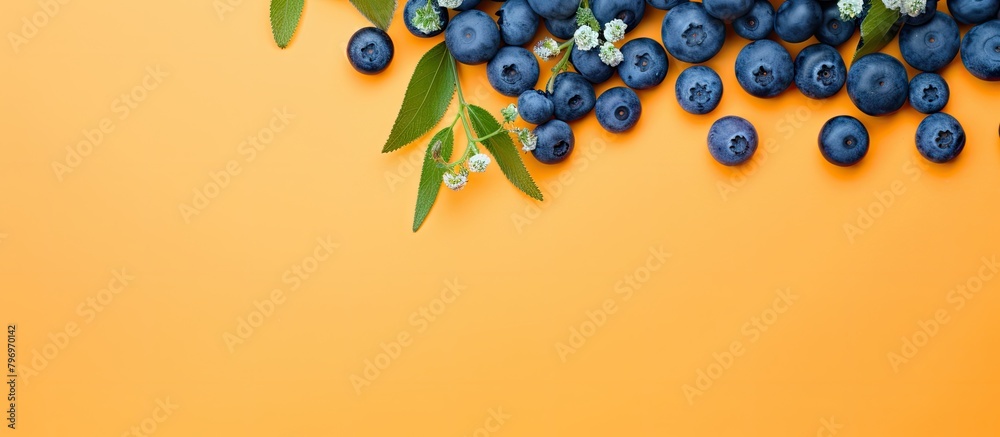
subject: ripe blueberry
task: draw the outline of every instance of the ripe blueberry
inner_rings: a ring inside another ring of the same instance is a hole
[[[607,90],[598,98],[595,111],[597,120],[606,131],[613,133],[620,133],[632,128],[639,120],[642,111],[641,102],[636,94],[632,89],[625,87],[616,87]]]
[[[769,0],[756,0],[753,5],[752,9],[746,14],[733,21],[732,25],[736,34],[746,39],[755,40],[766,38],[773,31],[775,10]]]
[[[821,154],[828,162],[840,166],[850,166],[855,164],[865,157],[869,149],[869,134],[864,125],[857,119],[850,116],[842,115],[830,119],[821,128],[818,141]]]
[[[730,22],[750,12],[754,5],[754,0],[703,0],[702,2],[707,13],[717,18],[726,22]]]
[[[575,15],[565,19],[543,19],[543,22],[547,30],[555,37],[562,40],[568,40],[573,38],[575,32],[578,28]]]
[[[576,12],[580,5],[580,0],[528,0],[529,4],[534,11],[543,18],[560,20],[572,17]]]
[[[919,73],[910,81],[909,88],[909,100],[912,107],[918,111],[927,114],[939,112],[945,107],[949,100],[950,92],[947,82],[938,73]]]
[[[487,63],[487,76],[490,83],[496,91],[506,96],[515,97],[526,91],[534,88],[539,79],[540,69],[537,59],[532,52],[524,48],[516,46],[505,46],[498,51],[497,55]]]
[[[643,18],[646,5],[645,0],[591,0],[590,5],[594,15],[602,27],[612,20],[616,19],[620,19],[627,25],[626,33],[636,28]]]
[[[615,73],[616,69],[604,63],[600,58],[600,52],[598,48],[594,48],[586,51],[580,50],[578,46],[574,45],[570,55],[570,60],[576,71],[582,75],[589,81],[595,84],[607,81]]]
[[[725,27],[722,21],[708,14],[702,4],[698,2],[682,3],[667,12],[662,23],[661,36],[664,45],[669,53],[680,61],[690,63],[702,63],[712,58],[720,51],[725,40]]]
[[[792,59],[786,49],[777,42],[767,39],[763,39],[749,43],[743,47],[737,56],[735,66],[736,77],[742,88],[755,97],[767,98],[774,97],[788,88],[793,81],[794,67]]]
[[[980,24],[995,18],[1000,7],[1000,0],[947,0],[948,9],[952,16],[959,22],[965,24]]]
[[[691,66],[680,73],[675,84],[675,92],[676,98],[681,108],[690,113],[700,115],[709,113],[717,107],[721,100],[723,92],[723,86],[720,76],[708,66]]]
[[[920,154],[931,162],[940,163],[948,162],[956,158],[963,151],[966,140],[965,133],[960,123],[952,116],[946,113],[938,112],[927,116],[918,126],[915,138],[917,148]]]
[[[537,90],[529,90],[524,92],[519,96],[517,105],[519,114],[523,120],[529,123],[537,125],[544,123],[553,118],[554,114],[554,106],[547,93]]]
[[[778,7],[775,18],[774,29],[779,38],[787,42],[796,43],[802,42],[813,36],[821,26],[823,21],[822,8],[817,0],[786,0]]]
[[[866,114],[876,116],[888,114],[896,111],[901,108],[908,98],[908,79],[906,70],[902,63],[892,56],[882,53],[872,53],[855,60],[848,72],[847,79],[847,85],[848,95],[857,108]]]
[[[741,164],[752,158],[758,146],[758,137],[754,126],[747,120],[737,116],[726,116],[714,122],[709,131],[708,138],[708,150],[715,160],[724,165],[733,166]]]
[[[515,46],[521,46],[530,42],[534,37],[537,32],[539,26],[540,20],[539,16],[531,9],[526,0],[507,0],[500,8],[497,13],[498,17],[497,23],[498,23],[503,41],[508,45]]]
[[[647,89],[659,85],[664,79],[669,68],[667,54],[659,43],[652,39],[643,37],[631,40],[622,46],[623,61],[617,67],[618,74],[626,85],[634,89]]]
[[[805,96],[815,99],[821,99],[833,96],[842,89],[846,81],[847,71],[845,64],[839,52],[832,46],[820,43],[811,45],[799,52],[795,59],[795,72],[794,81],[796,86]]]
[[[427,6],[427,0],[408,0],[405,5],[403,13],[404,25],[410,33],[418,37],[425,38],[433,37],[442,33],[449,22],[449,16],[446,8],[436,6],[437,2],[434,2],[434,7],[438,15],[440,28],[429,33],[425,33],[412,24],[412,20],[415,18],[417,10]]]
[[[388,34],[376,27],[367,27],[358,30],[349,40],[347,50],[348,58],[352,66],[358,71],[365,74],[377,74],[386,69],[394,57],[394,45]]]
[[[496,23],[484,12],[477,10],[469,10],[458,14],[451,20],[445,32],[445,42],[454,59],[460,63],[473,65],[485,63],[494,57],[499,50],[501,42],[501,35]]]
[[[830,2],[822,5],[822,21],[820,26],[815,33],[816,38],[822,43],[834,46],[838,46],[850,39],[853,35],[855,28],[855,20],[841,21],[840,12],[836,2]]]
[[[551,120],[535,128],[534,133],[537,137],[536,147],[532,152],[533,156],[540,162],[546,164],[556,164],[563,161],[568,158],[574,148],[575,138],[571,127],[566,123],[560,120]]]
[[[565,72],[556,76],[553,82],[553,89],[550,98],[554,104],[555,118],[567,122],[582,118],[593,109],[596,103],[596,97],[594,89],[591,83],[578,73]]]
[[[651,7],[662,10],[668,10],[673,8],[682,3],[688,2],[690,0],[645,0]]]
[[[990,81],[1000,80],[1000,20],[993,20],[973,27],[964,37],[961,44],[961,58],[964,65],[971,74],[980,79]]]
[[[942,12],[935,12],[931,18],[925,23],[920,25],[906,25],[902,27],[899,36],[899,46],[902,57],[910,66],[919,70],[932,72],[939,70],[951,62],[958,55],[960,43],[959,29],[953,18]]]

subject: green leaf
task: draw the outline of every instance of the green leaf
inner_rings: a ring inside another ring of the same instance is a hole
[[[879,51],[895,38],[901,28],[903,21],[899,12],[887,8],[882,0],[872,0],[870,10],[861,25],[861,38],[853,58],[854,61],[865,55]]]
[[[452,154],[454,139],[452,127],[447,127],[436,134],[432,139],[426,151],[419,186],[413,226],[413,232],[417,232],[425,220],[437,198],[444,174],[447,170],[440,165],[433,157],[433,150],[436,143],[440,142],[440,157],[446,161],[450,160]]]
[[[350,0],[357,10],[376,26],[385,31],[387,31],[392,20],[397,4],[397,0]]]
[[[441,120],[450,104],[456,87],[456,79],[453,59],[443,41],[425,54],[418,63],[406,91],[402,105],[392,128],[390,135],[383,148],[382,153],[394,151],[412,142],[427,133]]]
[[[304,0],[271,0],[270,11],[270,17],[273,35],[276,43],[282,49],[286,48],[294,34],[300,20],[304,4]]]
[[[482,143],[494,157],[505,176],[520,190],[534,199],[543,200],[543,196],[525,167],[518,151],[511,138],[508,134],[504,133],[490,138]],[[501,128],[499,121],[489,112],[482,108],[474,105],[468,105],[469,114],[473,128],[479,137],[485,137]]]

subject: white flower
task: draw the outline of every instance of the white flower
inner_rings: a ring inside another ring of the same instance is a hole
[[[422,33],[427,34],[437,31],[441,29],[441,20],[436,8],[432,3],[428,2],[425,6],[417,9],[411,23]]]
[[[441,7],[453,9],[459,7],[463,2],[463,0],[438,0],[438,3]]]
[[[925,11],[927,7],[926,0],[902,0],[902,8],[901,12],[911,17],[915,17],[919,15]]]
[[[522,151],[527,152],[533,151],[536,147],[537,143],[537,138],[532,131],[526,128],[520,128],[516,130],[518,138],[522,145]]]
[[[599,34],[589,26],[581,26],[576,31],[574,35],[575,43],[580,50],[587,51],[598,46],[599,42]]]
[[[450,172],[448,172],[443,174],[443,181],[446,186],[454,191],[458,191],[465,187],[468,181],[467,175],[463,173],[457,174]]]
[[[518,110],[516,104],[509,104],[506,108],[501,109],[501,114],[505,123],[509,123],[513,122],[517,119],[518,115]]]
[[[624,38],[625,32],[627,28],[627,24],[621,19],[614,19],[607,23],[604,30],[604,39],[609,42],[617,42]]]
[[[485,172],[488,166],[491,162],[490,157],[484,154],[480,153],[469,158],[467,162],[468,168],[470,172],[476,173],[480,173]]]
[[[534,47],[534,53],[543,60],[548,60],[559,55],[560,51],[559,45],[553,38],[545,38],[537,43]]]
[[[862,12],[863,6],[863,0],[838,0],[838,6],[841,16],[841,20],[845,21],[855,19]]]
[[[602,62],[612,67],[616,67],[624,60],[623,53],[610,42],[605,42],[601,47],[599,56]]]
[[[901,0],[882,0],[883,4],[885,5],[887,9],[898,11],[901,9]]]

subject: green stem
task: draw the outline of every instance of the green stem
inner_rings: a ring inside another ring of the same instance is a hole
[[[468,141],[465,150],[460,159],[454,162],[443,164],[442,167],[449,169],[463,164],[473,155],[472,151],[476,150],[474,146],[478,141],[474,136],[471,130],[472,124],[467,112],[468,104],[465,99],[458,73],[456,62],[449,63],[455,78],[457,94],[459,103],[459,109],[456,118],[452,123],[453,128],[460,118]]]
[[[474,139],[476,142],[480,143],[486,140],[496,136],[502,133],[504,133],[507,131],[502,127],[497,130],[483,137]]]
[[[560,49],[565,50],[562,58],[551,70],[553,74],[549,79],[546,86],[547,91],[551,92],[555,77],[562,72],[567,70],[567,64],[568,64],[574,43],[574,39],[571,39],[560,45]]]

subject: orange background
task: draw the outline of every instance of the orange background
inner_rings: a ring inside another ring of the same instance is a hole
[[[51,436],[126,435],[132,426],[155,428],[154,435],[317,436],[553,436],[773,436],[1000,435],[997,404],[1000,289],[989,267],[1000,246],[996,216],[1000,187],[995,85],[973,79],[957,60],[943,71],[953,93],[946,110],[963,122],[969,141],[963,155],[951,165],[925,165],[912,140],[921,116],[908,106],[888,118],[859,117],[872,133],[872,151],[856,169],[829,166],[817,151],[816,134],[828,117],[858,113],[844,91],[824,103],[811,102],[793,89],[770,101],[751,98],[739,88],[731,68],[743,41],[731,33],[723,52],[709,63],[724,79],[722,106],[706,117],[684,114],[673,97],[673,82],[685,65],[673,60],[664,85],[641,93],[645,113],[637,128],[621,136],[605,135],[592,117],[574,125],[578,144],[571,161],[550,168],[525,157],[547,200],[539,205],[511,187],[495,165],[459,193],[444,191],[421,232],[409,232],[420,171],[416,165],[428,138],[393,155],[379,154],[414,64],[435,40],[413,39],[397,17],[391,29],[397,56],[386,73],[371,78],[353,72],[343,52],[353,31],[368,24],[346,1],[309,1],[297,37],[286,51],[275,48],[269,29],[266,1],[238,2],[220,12],[213,1],[158,2],[68,1],[25,45],[1,49],[4,144],[0,156],[0,324],[16,323],[19,370],[17,431],[0,435]],[[763,142],[756,163],[732,170],[713,163],[705,147],[710,122],[726,114],[740,114],[755,123]],[[510,101],[491,92],[481,65],[459,70],[469,100],[496,111]],[[67,150],[100,126],[114,129],[68,173],[57,176],[52,163],[67,163]],[[0,4],[0,30],[15,32],[41,8],[35,1],[19,0]],[[239,170],[187,221],[180,209],[229,167]],[[652,11],[633,34],[658,37],[663,11]],[[355,391],[369,359],[385,367]],[[123,267],[129,284],[102,292]],[[264,141],[251,158],[245,139],[259,134]],[[157,66],[167,76],[135,91]],[[144,97],[126,111],[122,93]],[[670,253],[661,267],[651,258],[651,250]],[[327,238],[335,245],[330,256],[316,240]],[[285,123],[273,117],[283,109],[295,116]],[[560,355],[558,344],[572,344],[576,353]],[[964,298],[958,284],[981,288]],[[457,278],[460,295],[442,291]],[[903,337],[922,345],[908,350]],[[848,55],[858,36],[841,48]],[[899,56],[895,41],[885,51]],[[806,44],[788,45],[793,55]]]

